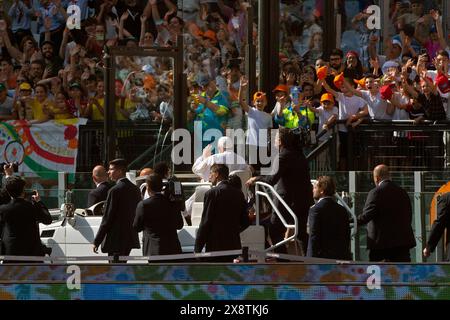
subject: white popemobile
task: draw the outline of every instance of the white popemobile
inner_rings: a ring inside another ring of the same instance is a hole
[[[101,202],[89,208],[85,209],[72,209],[64,204],[60,209],[51,209],[50,213],[56,221],[49,225],[40,224],[40,234],[42,242],[48,247],[52,249],[51,257],[64,258],[76,257],[103,256],[107,255],[99,250],[99,254],[95,254],[92,249],[95,236],[97,233],[102,220],[102,210],[104,202]],[[196,189],[197,195],[193,205],[192,218],[192,226],[188,226],[185,220],[184,226],[178,233],[183,253],[193,253],[194,251],[196,234],[201,220],[201,216],[203,209],[203,201],[204,193],[211,187],[203,184]],[[253,250],[264,251],[264,227],[259,225],[259,220],[257,224],[249,227],[241,233],[241,239],[243,246],[246,246]],[[133,249],[129,256],[142,256],[142,249]],[[139,235],[142,248],[142,231]]]
[[[40,225],[41,239],[44,244],[52,249],[51,257],[55,257],[60,261],[67,257],[67,261],[88,262],[108,262],[105,260],[101,261],[77,260],[73,257],[90,257],[107,256],[103,253],[95,254],[92,249],[94,240],[102,220],[103,201],[87,209],[70,209],[70,206],[49,210],[56,221],[49,225]],[[262,182],[256,182],[257,204],[259,196],[265,197],[271,205],[275,213],[279,216],[286,228],[294,230],[286,239],[265,249],[264,227],[260,223],[258,205],[256,209],[256,222],[241,233],[241,244],[252,250],[262,252],[268,252],[279,246],[287,243],[296,239],[298,230],[297,225],[297,217],[278,194],[272,186]],[[201,219],[203,208],[203,200],[205,192],[211,187],[207,185],[196,183],[183,183],[183,185],[197,185],[191,218],[192,223],[191,227],[185,222],[184,226],[178,233],[183,253],[193,253],[196,235]],[[294,219],[294,224],[288,224],[274,204],[274,196],[283,204]],[[356,217],[347,204],[337,193],[336,198],[347,210],[356,223]],[[132,249],[130,256],[142,257],[142,249]],[[356,234],[358,226],[354,222],[352,236]],[[142,248],[142,231],[139,235]]]

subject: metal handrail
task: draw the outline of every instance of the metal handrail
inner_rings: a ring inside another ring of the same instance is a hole
[[[269,202],[273,208],[275,212],[280,219],[284,226],[288,229],[294,228],[294,234],[278,243],[273,245],[265,250],[265,252],[271,251],[276,248],[292,240],[296,239],[298,232],[298,221],[297,217],[293,211],[275,190],[274,187],[264,182],[257,181],[255,186],[256,202],[256,225],[259,225],[259,201],[258,196],[264,196]],[[288,224],[279,210],[267,192],[258,190],[260,186],[269,189],[286,209],[291,216],[292,216],[294,220],[294,224]]]
[[[353,231],[351,235],[354,236],[356,236],[358,230],[358,226],[356,214],[350,208],[348,205],[336,191],[335,196],[337,199],[345,209],[349,212],[353,219]]]

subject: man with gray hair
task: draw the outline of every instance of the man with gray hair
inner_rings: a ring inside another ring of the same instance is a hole
[[[373,179],[376,187],[369,192],[362,214],[357,217],[359,226],[367,224],[367,247],[370,251],[369,256],[370,261],[401,262],[411,262],[409,250],[417,245],[414,236],[412,228],[412,209],[410,199],[406,191],[391,181],[389,170],[386,165],[381,164],[376,166],[373,172]]]
[[[213,164],[224,164],[228,166],[230,172],[238,170],[243,170],[245,171],[250,169],[244,158],[240,155],[235,153],[233,150],[233,142],[231,138],[226,136],[224,136],[220,138],[219,137],[217,145],[218,153],[212,155],[211,151],[213,146],[210,144],[205,147],[202,155],[195,162],[192,168],[193,173],[194,173],[202,178],[202,181],[207,182],[209,178],[210,169]]]
[[[224,136],[219,138],[217,144],[218,153],[212,155],[212,145],[210,144],[205,147],[202,155],[195,162],[192,168],[192,171],[201,178],[202,182],[209,182],[210,170],[214,164],[225,164],[231,172],[238,170],[248,171],[250,173],[250,168],[243,157],[233,151],[233,141],[230,137]],[[186,208],[183,215],[186,217],[191,215],[193,205],[195,197],[195,193],[185,202]]]

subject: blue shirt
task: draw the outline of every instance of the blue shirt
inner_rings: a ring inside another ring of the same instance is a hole
[[[214,97],[210,99],[210,102],[213,103],[220,108],[215,112],[210,109],[203,104],[199,104],[195,111],[196,115],[194,121],[202,121],[202,130],[204,135],[206,130],[211,129],[216,129],[220,130],[223,134],[225,132],[225,128],[229,113],[228,100],[218,89]],[[204,91],[200,96],[206,97],[206,93]]]
[[[39,11],[41,14],[38,21],[39,31],[41,33],[45,33],[44,20],[44,18],[49,17],[50,17],[51,21],[50,31],[53,31],[61,27],[66,22],[64,17],[61,12],[57,10],[55,15],[52,14],[53,8],[55,8],[55,6],[52,2],[47,8],[45,8],[41,6],[39,7]]]
[[[15,5],[15,3],[13,3],[8,12],[8,14],[12,19],[12,24],[11,28],[12,32],[16,32],[20,29],[26,30],[30,30],[31,26],[30,24],[33,11],[33,7],[29,8],[21,1],[19,1],[18,5]]]

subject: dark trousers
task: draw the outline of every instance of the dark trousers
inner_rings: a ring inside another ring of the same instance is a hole
[[[113,256],[114,258],[114,260],[108,262],[111,263],[127,263],[127,261],[123,260],[119,260],[119,256],[129,256],[131,249],[127,250],[125,250],[121,252],[117,253],[108,253],[108,256]]]
[[[369,260],[376,262],[376,261],[381,262],[411,262],[409,248],[401,247],[396,248],[382,249],[371,249],[369,255]]]

